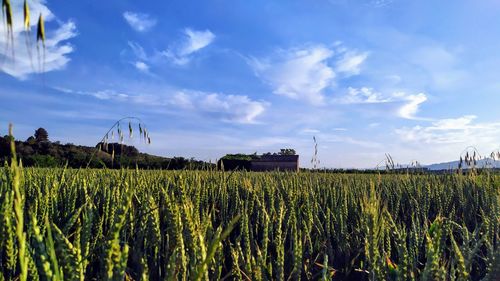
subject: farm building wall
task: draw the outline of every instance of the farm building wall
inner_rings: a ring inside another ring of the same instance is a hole
[[[251,166],[251,170],[254,171],[270,171],[274,170],[287,171],[298,171],[298,166],[296,162],[274,162],[256,161],[252,161]]]
[[[223,159],[218,160],[218,169],[221,170],[229,171],[236,170],[245,170],[250,171],[251,169],[251,162],[247,160],[224,159]]]
[[[270,171],[274,170],[289,171],[299,171],[299,162],[298,164],[299,156],[297,155],[263,155],[260,159],[252,160],[251,163],[251,171]]]
[[[298,163],[299,155],[262,155],[259,159],[249,160],[225,159],[220,159],[218,162],[218,169],[228,171],[236,170],[259,171],[272,171],[276,170],[285,171],[299,171],[299,161]]]

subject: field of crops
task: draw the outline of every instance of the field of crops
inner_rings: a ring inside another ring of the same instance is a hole
[[[70,170],[5,167],[0,172],[0,280],[305,280],[499,280],[500,210],[500,175],[351,175],[312,173],[256,173],[205,171]]]

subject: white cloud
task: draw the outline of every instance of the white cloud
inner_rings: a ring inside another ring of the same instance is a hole
[[[207,46],[212,43],[215,38],[215,36],[212,32],[208,30],[202,31],[197,31],[187,28],[184,33],[189,37],[187,41],[184,45],[179,51],[179,55],[184,56],[189,55]]]
[[[323,46],[314,46],[309,48],[297,49],[280,52],[278,59],[272,62],[254,59],[251,64],[258,76],[274,88],[274,93],[280,95],[295,99],[305,100],[313,104],[322,104],[324,100],[323,90],[332,84],[335,77],[335,71],[327,64],[327,60],[333,56],[333,51]]]
[[[141,61],[136,61],[134,65],[139,71],[147,73],[149,72],[149,66],[145,63]]]
[[[478,117],[474,115],[466,115],[461,117],[453,119],[443,119],[439,120],[434,123],[434,129],[439,130],[460,130],[466,128],[471,125],[472,121]]]
[[[189,92],[179,92],[175,94],[170,103],[181,108],[192,110],[205,114],[214,116],[223,121],[241,123],[256,123],[256,118],[263,113],[268,105],[267,102],[251,100],[249,97],[240,95],[228,95],[213,93]]]
[[[399,116],[403,118],[410,119],[417,119],[416,114],[417,113],[419,109],[419,105],[426,101],[427,97],[424,93],[420,93],[416,95],[407,95],[403,96],[407,103],[400,107],[398,111]]]
[[[366,59],[368,57],[368,53],[359,53],[351,51],[345,53],[341,59],[337,62],[336,67],[336,71],[341,73],[345,73],[347,75],[356,75],[360,73],[360,68],[362,64]]]
[[[139,32],[145,32],[149,30],[155,26],[157,22],[157,20],[153,18],[150,17],[150,15],[142,13],[136,13],[128,11],[127,11],[123,13],[124,20],[125,19],[130,26],[130,27]]]
[[[95,97],[102,100],[109,100],[113,99],[117,100],[124,100],[130,97],[129,96],[128,94],[119,93],[113,90],[101,90],[103,91],[99,91],[88,93]]]
[[[39,72],[46,72],[63,69],[70,60],[68,55],[73,52],[73,47],[65,41],[74,37],[77,35],[75,23],[71,20],[64,22],[58,21],[59,27],[55,30],[46,30],[45,55],[43,59],[43,50],[40,48],[40,60],[38,60],[38,55],[35,38],[37,21],[33,17],[30,22],[31,33],[30,44],[27,44],[26,38],[27,34],[24,30],[24,19],[22,1],[14,1],[12,4],[13,16],[14,20],[13,25],[13,35],[14,41],[10,42],[6,33],[6,28],[0,29],[0,46],[10,46],[0,48],[0,59],[3,63],[0,66],[0,70],[19,79],[26,79],[28,75]],[[44,1],[30,3],[31,14],[36,15],[43,14],[45,21],[50,22],[57,18],[55,17],[45,4]]]
[[[171,60],[175,64],[180,65],[184,65],[190,62],[193,54],[208,46],[214,41],[216,36],[209,30],[199,31],[188,28],[187,27],[184,31],[185,38],[182,41],[175,44],[164,51],[161,54]]]
[[[170,103],[175,106],[177,106],[184,109],[192,109],[194,108],[193,101],[192,102],[193,98],[192,95],[189,95],[184,92],[178,92],[170,99]]]
[[[385,97],[382,93],[376,92],[371,88],[366,87],[358,88],[348,87],[348,94],[340,99],[335,100],[345,104],[366,103],[384,103],[392,101],[391,97]]]
[[[404,127],[396,130],[396,134],[400,136],[403,141],[421,144],[435,144],[440,145],[459,144],[458,150],[468,145],[475,145],[492,149],[497,146],[500,138],[500,122],[479,123],[474,121],[478,118],[474,115],[466,115],[458,118],[443,119],[432,122],[430,126],[424,126]]]
[[[304,100],[315,105],[324,105],[325,95],[324,91],[335,84],[336,72],[343,73],[350,75],[358,74],[360,70],[359,67],[365,59],[368,54],[358,54],[357,52],[348,50],[337,43],[337,46],[330,48],[320,45],[314,45],[286,50],[280,50],[271,58],[260,59],[254,58],[249,59],[249,63],[254,70],[257,76],[272,87],[275,94],[282,95],[293,99]]]
[[[395,113],[399,117],[407,119],[426,119],[416,116],[419,110],[419,106],[427,100],[427,96],[423,93],[413,94],[408,94],[404,92],[397,92],[387,95],[375,91],[371,88],[366,87],[356,88],[349,87],[347,95],[340,98],[334,99],[334,102],[339,102],[343,104],[376,104],[393,103],[399,105]]]

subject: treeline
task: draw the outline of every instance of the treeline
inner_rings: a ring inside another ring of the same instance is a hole
[[[169,158],[140,153],[136,147],[115,143],[110,143],[105,146],[99,144],[95,147],[82,146],[69,143],[63,144],[57,141],[52,143],[48,138],[48,133],[42,128],[35,131],[35,135],[30,137],[26,141],[14,140],[17,157],[22,160],[23,166],[28,167],[64,167],[79,168],[83,167],[98,168],[110,168],[114,169],[125,168],[130,168],[175,170],[188,169],[198,170],[215,168],[215,164],[208,163],[191,158],[177,157]],[[7,135],[0,138],[0,161],[3,163],[11,158],[11,152],[10,145],[12,137]]]
[[[284,148],[277,152],[273,152],[275,153],[269,152],[263,153],[262,155],[258,155],[257,152],[256,152],[252,154],[244,154],[240,153],[236,154],[227,154],[220,159],[227,160],[242,160],[249,161],[261,158],[262,156],[279,155],[296,155],[296,151],[294,149],[288,148]]]

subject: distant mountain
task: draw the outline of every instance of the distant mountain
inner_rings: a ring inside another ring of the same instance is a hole
[[[455,161],[428,165],[422,166],[430,170],[442,170],[457,169],[459,165],[459,160]],[[494,161],[490,158],[486,158],[486,159],[477,160],[476,167],[481,168],[495,168],[500,169],[500,161]],[[464,162],[462,165],[462,169],[466,169],[470,168]]]

